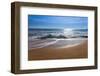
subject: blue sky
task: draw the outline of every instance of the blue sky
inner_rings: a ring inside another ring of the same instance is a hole
[[[74,16],[57,16],[43,15],[28,15],[28,24],[29,28],[40,28],[55,29],[65,29],[69,28],[80,29],[87,29],[88,27],[88,17],[84,17]]]

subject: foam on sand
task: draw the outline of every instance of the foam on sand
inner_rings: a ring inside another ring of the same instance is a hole
[[[71,39],[53,39],[39,40],[35,40],[30,42],[29,45],[29,49],[33,49],[42,48],[58,48],[71,47],[78,45],[83,41],[87,39],[77,38],[73,38]]]

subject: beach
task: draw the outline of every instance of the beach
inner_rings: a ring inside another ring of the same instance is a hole
[[[68,59],[83,58],[87,58],[88,56],[88,42],[87,38],[73,38],[71,39],[51,39],[37,40],[39,39],[35,40],[33,39],[29,40],[28,44],[29,48],[28,53],[28,60],[43,60],[58,59]]]

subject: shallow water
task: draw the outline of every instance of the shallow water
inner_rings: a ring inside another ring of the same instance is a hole
[[[87,38],[73,38],[69,39],[47,39],[43,40],[39,39],[34,40],[36,39],[32,40],[29,40],[29,44],[27,45],[29,45],[29,49],[43,48],[56,48],[63,47],[69,45],[67,46],[71,45],[75,45],[80,43],[84,41],[85,40],[87,40]]]

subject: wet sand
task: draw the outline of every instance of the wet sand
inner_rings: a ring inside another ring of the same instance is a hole
[[[68,47],[66,44],[64,47],[56,48],[56,45],[52,46],[54,45],[50,45],[46,47],[41,48],[37,48],[33,49],[35,48],[29,50],[28,53],[28,60],[43,60],[58,59],[68,59],[83,58],[87,58],[88,54],[88,49],[87,51],[88,47],[88,42],[89,41],[85,40],[83,41],[79,44],[74,46]]]

